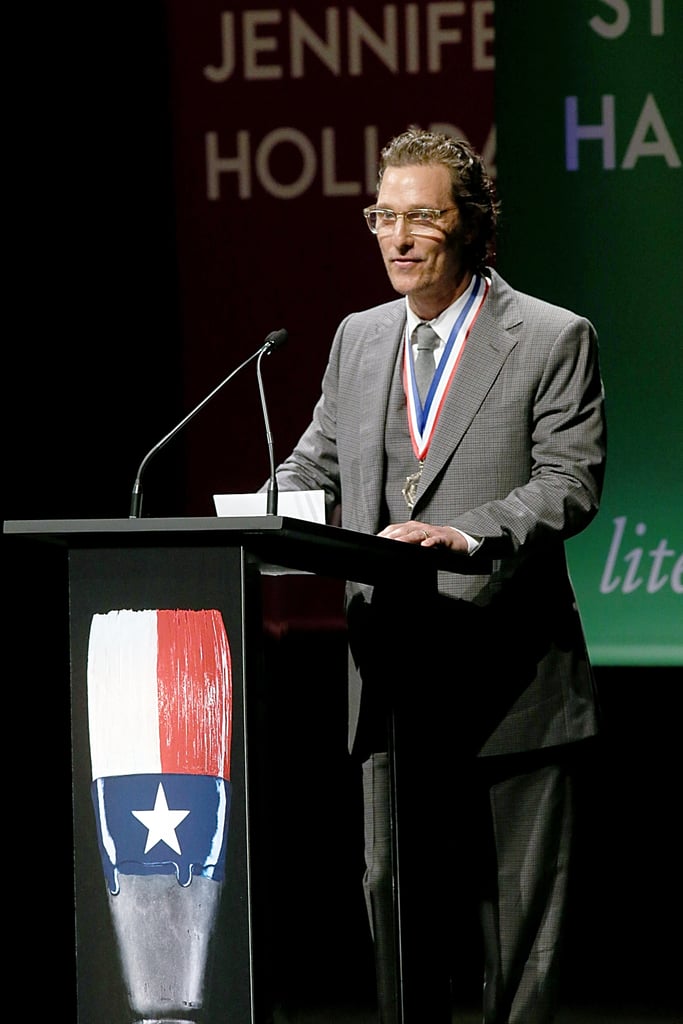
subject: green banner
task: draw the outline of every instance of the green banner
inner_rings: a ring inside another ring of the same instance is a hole
[[[683,4],[676,0],[528,0],[496,3],[496,67],[497,177],[503,212],[496,265],[512,285],[588,316],[598,329],[607,402],[608,440],[607,480],[600,513],[588,530],[568,543],[570,565],[595,665],[683,665],[683,261],[682,100]]]

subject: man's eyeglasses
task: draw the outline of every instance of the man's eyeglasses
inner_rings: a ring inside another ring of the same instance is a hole
[[[363,213],[369,228],[373,234],[387,234],[393,231],[400,217],[403,217],[411,232],[418,234],[425,230],[429,232],[439,228],[438,221],[445,213],[458,208],[453,206],[444,209],[418,208],[399,213],[387,208],[371,207],[364,208]]]

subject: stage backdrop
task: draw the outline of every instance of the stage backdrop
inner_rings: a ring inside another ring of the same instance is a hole
[[[361,210],[375,199],[377,157],[381,146],[411,123],[465,135],[495,163],[493,124],[493,2],[322,5],[316,0],[269,6],[244,2],[167,0],[176,172],[178,250],[184,339],[184,384],[188,409],[258,347],[272,330],[286,328],[290,341],[263,361],[263,373],[276,459],[284,457],[309,422],[336,325],[346,313],[395,297]],[[269,461],[254,364],[250,364],[192,423],[184,436],[189,454],[189,503],[194,514],[213,514],[212,493],[257,489],[268,475]]]
[[[286,327],[290,341],[263,361],[263,371],[276,459],[285,456],[309,420],[335,327],[346,313],[393,297],[375,242],[364,225],[361,209],[374,199],[377,152],[388,138],[412,123],[465,135],[482,151],[498,183],[505,210],[498,266],[512,284],[588,314],[598,326],[608,398],[610,453],[604,508],[588,532],[570,544],[570,559],[594,659],[597,664],[674,664],[683,662],[681,630],[681,375],[680,202],[680,94],[675,73],[676,39],[680,53],[680,12],[661,0],[639,6],[589,0],[554,3],[551,19],[540,0],[497,7],[490,1],[322,6],[311,0],[287,7],[167,0],[174,140],[185,403],[188,410],[258,348],[270,331]],[[185,431],[189,513],[213,514],[213,493],[256,490],[268,474],[268,453],[253,362],[238,374]]]
[[[551,6],[541,0],[527,0],[522,4],[496,5],[496,120],[498,132],[498,180],[505,213],[499,246],[499,269],[514,285],[586,314],[598,328],[607,399],[609,442],[607,480],[602,509],[591,528],[569,544],[570,560],[595,664],[672,665],[683,664],[683,223],[681,51],[683,47],[683,6],[676,0],[556,0]]]

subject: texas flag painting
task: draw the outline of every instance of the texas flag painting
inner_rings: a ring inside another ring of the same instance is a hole
[[[224,878],[231,796],[232,672],[230,649],[221,614],[215,610],[115,610],[93,616],[89,636],[87,673],[88,717],[92,775],[92,794],[100,852],[131,1008],[142,1016],[159,1020],[197,1020],[194,1015],[179,1017],[180,1011],[197,1010],[201,1005],[205,962]]]

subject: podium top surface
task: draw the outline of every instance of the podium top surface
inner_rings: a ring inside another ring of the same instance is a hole
[[[439,548],[428,549],[337,527],[276,515],[250,517],[208,517],[52,520],[27,520],[5,521],[3,529],[5,535],[69,548],[85,548],[159,546],[241,546],[260,566],[262,571],[278,568],[292,571],[307,572],[365,583],[375,583],[384,576],[404,576],[408,574],[435,574],[439,570],[471,574],[487,570],[475,559]]]

